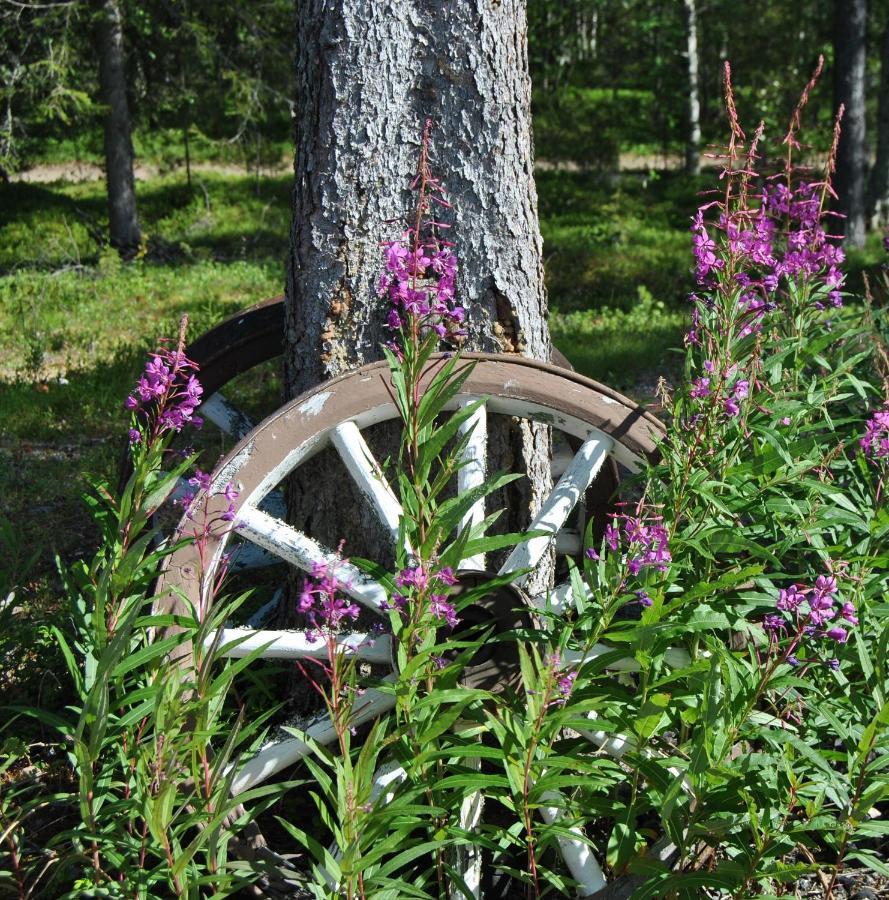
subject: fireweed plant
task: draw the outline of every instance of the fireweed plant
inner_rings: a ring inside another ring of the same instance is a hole
[[[9,875],[20,896],[190,897],[233,893],[259,876],[232,862],[231,848],[243,844],[241,834],[253,818],[244,805],[269,793],[268,789],[232,799],[228,764],[257,737],[252,725],[244,727],[225,702],[239,667],[225,664],[211,636],[241,597],[211,611],[193,610],[191,615],[172,616],[156,614],[152,589],[162,560],[179,545],[160,542],[152,517],[194,463],[194,456],[170,453],[171,438],[195,423],[201,392],[196,365],[184,356],[185,319],[175,349],[163,348],[151,356],[126,407],[133,412],[129,436],[133,472],[117,495],[107,484],[96,483],[88,502],[101,529],[102,543],[92,562],[76,562],[68,572],[59,566],[66,592],[64,620],[52,629],[72,682],[73,704],[63,713],[31,709],[15,710],[6,727],[22,715],[34,717],[61,734],[61,751],[67,755],[71,776],[56,793],[28,793],[16,809],[4,809],[3,848],[10,862]],[[213,530],[231,527],[224,514],[210,518],[186,496],[190,527],[181,539],[201,544]],[[27,822],[44,818],[49,810],[61,823],[50,840],[36,843],[27,834]],[[192,478],[192,487],[201,487],[206,477],[199,470]]]

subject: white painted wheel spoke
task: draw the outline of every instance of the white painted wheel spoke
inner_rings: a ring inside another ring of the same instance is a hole
[[[601,867],[593,854],[589,845],[583,838],[580,826],[574,825],[567,828],[569,832],[577,835],[576,839],[560,835],[556,838],[565,863],[574,879],[579,883],[581,897],[606,887],[606,880]],[[551,806],[542,806],[539,811],[548,824],[557,823],[565,817],[564,809],[558,804],[561,798],[556,792],[547,792],[542,799],[555,804]]]
[[[308,640],[305,631],[257,629],[226,627],[218,637],[220,647],[240,640],[235,646],[224,650],[222,655],[231,658],[243,658],[263,648],[259,658],[272,659],[326,659],[328,655],[327,643],[319,638]],[[385,664],[391,660],[391,641],[389,635],[378,635],[357,633],[343,633],[337,636],[338,646],[348,654],[368,662]],[[217,636],[216,631],[208,638],[208,642],[216,640]]]
[[[530,538],[516,546],[500,570],[500,575],[534,567],[540,561],[553,537],[564,525],[568,517],[603,465],[613,444],[609,438],[597,434],[584,442],[530,526],[528,531],[541,531],[546,533]],[[527,573],[516,578],[516,583],[520,585],[527,580]]]
[[[380,766],[375,775],[370,794],[370,802],[375,803],[382,795],[384,804],[388,804],[394,798],[394,790],[390,790],[391,786],[401,784],[406,779],[406,770],[395,761],[391,761]]]
[[[570,580],[555,586],[551,591],[531,597],[531,605],[538,610],[548,610],[557,615],[564,615],[569,609],[576,608],[576,602]],[[587,598],[591,600],[591,595],[587,589]]]
[[[241,767],[233,781],[232,792],[234,796],[265,780],[298,761],[310,752],[310,746],[301,737],[291,736],[269,742]],[[395,700],[393,695],[370,689],[355,701],[351,725],[357,727],[386,712],[394,706]],[[296,729],[311,740],[323,745],[329,744],[336,739],[336,732],[330,716],[326,714],[300,728]]]
[[[316,564],[334,566],[343,591],[347,594],[374,611],[381,612],[387,597],[384,587],[334,552],[324,548],[315,541],[291,526],[255,508],[242,506],[234,528],[238,534],[304,571],[310,572]]]
[[[205,400],[199,407],[198,412],[202,417],[211,422],[227,434],[237,439],[244,437],[254,428],[254,424],[248,415],[232,404],[220,393],[216,392]]]
[[[402,507],[385,478],[381,469],[355,422],[347,421],[335,427],[331,433],[331,440],[351,476],[355,481],[361,491],[369,500],[383,525],[387,528],[392,536],[393,544],[397,541]]]
[[[482,861],[481,848],[475,844],[469,843],[456,847],[456,867],[463,879],[473,898],[481,898]],[[480,791],[474,791],[464,798],[461,804],[459,816],[459,827],[470,834],[480,825],[484,804],[484,794]],[[454,886],[449,890],[449,896],[455,900],[465,900],[465,892]],[[480,770],[482,761],[476,758],[472,764],[475,769]]]
[[[472,431],[461,456],[462,465],[458,471],[457,482],[458,495],[483,485],[486,477],[487,455],[487,413],[485,405],[481,405],[459,428],[461,437]],[[463,517],[460,523],[460,530],[481,525],[485,517],[485,498],[479,498]],[[485,554],[480,553],[463,560],[460,568],[482,571],[485,569]],[[474,402],[472,397],[460,403],[464,407]]]

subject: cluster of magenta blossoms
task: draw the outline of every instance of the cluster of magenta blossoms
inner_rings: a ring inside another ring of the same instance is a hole
[[[182,349],[173,350],[161,349],[151,355],[133,393],[125,400],[125,407],[148,423],[153,437],[172,431],[179,432],[187,424],[200,428],[203,420],[194,414],[201,402],[203,388],[197,377],[198,365],[186,357]],[[139,443],[143,436],[138,428],[132,427],[129,432],[130,443]]]
[[[855,608],[851,602],[839,600],[836,578],[832,575],[819,575],[811,588],[797,583],[779,591],[776,603],[777,612],[766,616],[762,624],[775,646],[782,637],[791,637],[790,642],[785,651],[785,658],[790,665],[797,666],[801,662],[796,653],[805,639],[816,639],[836,643],[846,643],[849,635],[848,626],[859,624]],[[839,664],[832,660],[831,665],[835,667]]]
[[[392,593],[391,601],[384,608],[404,612],[412,602],[425,598],[429,611],[433,617],[453,628],[460,622],[446,588],[457,585],[457,579],[450,567],[444,567],[436,571],[431,571],[422,564],[401,569],[394,582],[400,591]]]
[[[875,411],[865,424],[865,433],[859,442],[865,456],[878,464],[889,461],[889,404],[880,410]]]
[[[465,337],[463,326],[465,315],[463,307],[453,304],[457,266],[457,257],[450,247],[434,241],[422,244],[414,249],[413,232],[405,233],[403,240],[390,242],[385,249],[385,271],[380,277],[378,287],[379,295],[388,297],[391,304],[387,320],[388,327],[399,330],[412,319],[421,326],[434,330],[443,340]]]
[[[559,653],[555,652],[546,659],[549,678],[551,679],[555,689],[555,696],[550,705],[555,706],[564,705],[569,698],[574,688],[578,674],[576,670],[564,668]]]
[[[439,234],[449,228],[449,224],[437,220],[436,208],[451,209],[442,184],[433,174],[429,159],[432,120],[427,120],[424,127],[417,173],[410,186],[417,195],[415,222],[400,238],[386,243],[384,253],[384,271],[380,276],[377,287],[380,296],[388,298],[391,304],[387,318],[387,325],[394,330],[406,330],[413,340],[423,332],[430,331],[453,343],[460,343],[466,335],[464,327],[465,309],[454,302],[458,262],[453,243],[442,239]]]
[[[211,483],[211,475],[196,467],[194,473],[188,480],[189,489],[184,492],[176,501],[183,509],[189,519],[194,520],[196,513],[196,497],[199,490],[209,494]],[[239,494],[230,481],[223,490],[223,495],[227,503],[227,508],[218,518],[225,522],[232,522],[235,517],[235,507],[234,502]]]
[[[305,638],[312,643],[318,640],[320,636],[328,637],[338,633],[344,621],[353,621],[358,618],[360,611],[358,605],[343,598],[343,590],[350,586],[338,577],[337,569],[345,560],[331,564],[321,563],[314,564],[310,575],[306,577],[298,603],[299,612],[306,616],[309,626]]]
[[[733,418],[739,415],[741,402],[749,397],[750,381],[746,378],[740,377],[737,365],[730,366],[718,374],[712,360],[704,360],[703,369],[707,374],[694,379],[689,393],[692,399],[702,404],[706,401],[720,403],[725,416]]]
[[[605,547],[614,554],[621,553],[628,575],[634,578],[639,576],[646,568],[665,573],[672,558],[668,544],[669,540],[668,532],[660,516],[645,516],[639,513],[635,515],[617,513],[611,515],[611,520],[605,527]],[[652,600],[644,589],[635,591],[637,600],[644,606],[652,606]],[[598,561],[599,555],[592,547],[585,552],[588,558]]]
[[[712,291],[730,267],[735,286],[740,288],[740,303],[746,315],[741,337],[759,330],[763,316],[777,308],[779,299],[790,283],[824,284],[830,305],[841,307],[844,276],[840,268],[845,258],[844,251],[827,232],[824,226],[824,184],[802,182],[792,189],[782,180],[764,186],[757,209],[740,209],[727,213],[723,209],[715,222],[705,222],[705,214],[709,208],[721,206],[713,203],[703,205],[694,217],[692,229],[696,279],[701,287]],[[696,344],[697,334],[694,326],[688,339]],[[815,306],[822,307],[822,300],[815,300]],[[692,294],[693,301],[701,299]]]

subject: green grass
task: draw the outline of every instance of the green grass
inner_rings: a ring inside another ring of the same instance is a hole
[[[697,190],[703,186],[674,173],[653,176],[623,175],[615,183],[591,173],[552,171],[538,173],[539,209],[551,306],[561,312],[607,307],[629,310],[638,304],[640,287],[657,300],[679,306],[691,288],[689,225],[698,201]]]

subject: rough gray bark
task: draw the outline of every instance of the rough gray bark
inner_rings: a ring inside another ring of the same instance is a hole
[[[434,164],[454,205],[453,230],[460,262],[457,294],[468,310],[469,348],[518,352],[537,358],[550,358],[536,194],[533,178],[524,4],[518,0],[455,0],[444,5],[432,0],[300,0],[297,12],[297,98],[295,182],[288,283],[288,385],[293,393],[380,356],[380,343],[390,338],[374,284],[381,269],[381,242],[396,237],[413,201],[408,186],[417,158],[423,122],[428,115],[436,124],[432,140]]]
[[[131,255],[139,246],[140,238],[134,183],[134,154],[131,135],[131,125],[126,90],[125,63],[121,12],[117,0],[97,0],[97,42],[99,54],[101,93],[106,109],[104,125],[104,143],[111,244],[124,255]]]
[[[878,100],[878,112],[876,150],[876,158],[871,174],[869,189],[868,208],[870,227],[874,229],[884,229],[889,227],[889,22],[887,22],[881,42],[881,77]]]
[[[685,155],[685,170],[687,175],[698,175],[700,171],[700,143],[701,139],[700,118],[699,61],[696,0],[684,0],[686,16],[686,45],[688,86],[687,87],[687,125]]]
[[[834,52],[835,60],[834,87],[835,109],[844,104],[845,110],[837,156],[834,188],[838,195],[837,210],[846,217],[840,222],[848,246],[862,247],[865,237],[865,211],[867,168],[865,109],[866,64],[866,34],[867,0],[834,0]]]
[[[523,0],[391,0],[300,0],[297,6],[297,96],[295,180],[287,291],[286,382],[293,395],[344,371],[381,357],[380,344],[392,338],[385,326],[386,308],[374,290],[382,266],[381,242],[399,235],[414,200],[408,188],[417,161],[424,118],[433,118],[432,163],[455,209],[447,213],[459,258],[457,300],[467,308],[468,348],[519,353],[546,360],[550,355],[532,150],[525,8]],[[549,439],[544,432],[525,434],[522,451],[532,472],[531,506],[548,480],[548,461],[534,447],[542,448]],[[294,510],[295,520],[330,540],[336,540],[337,504],[314,501],[310,509]],[[296,485],[295,494],[318,496],[319,485],[331,480],[332,468],[311,476],[315,482]],[[341,502],[353,515],[353,502],[340,494]]]

